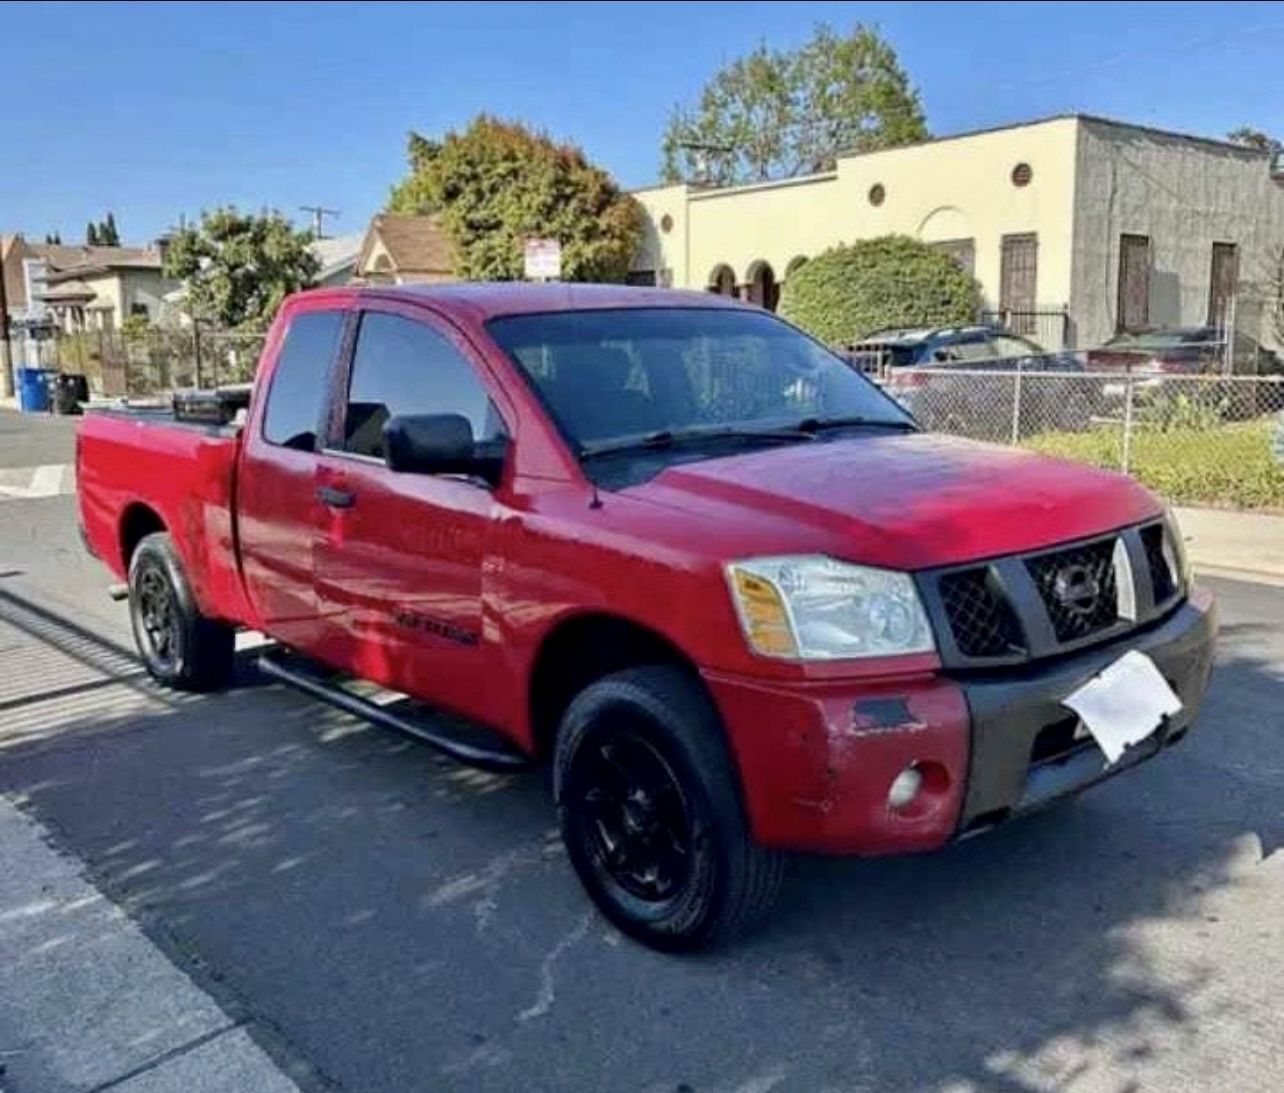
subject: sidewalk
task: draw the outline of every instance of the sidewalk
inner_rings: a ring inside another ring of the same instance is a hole
[[[1284,585],[1284,516],[1240,511],[1199,508],[1177,508],[1177,516],[1186,539],[1188,555],[1197,573]]]
[[[242,1027],[161,953],[119,909],[83,878],[76,864],[50,847],[43,829],[6,799],[0,798],[0,983],[0,1089],[13,1093],[83,1093],[109,1089],[116,1093],[161,1093],[178,1089],[193,1093],[299,1093],[295,1084],[279,1070]]]

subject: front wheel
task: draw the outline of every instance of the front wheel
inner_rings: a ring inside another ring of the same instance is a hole
[[[554,789],[561,832],[572,864],[593,901],[620,930],[655,948],[670,951],[693,949],[726,939],[762,918],[777,897],[783,874],[783,857],[755,846],[748,829],[732,762],[715,709],[696,681],[673,667],[646,667],[619,672],[590,685],[570,704],[559,731],[554,762]]]
[[[226,623],[203,616],[198,609],[169,534],[153,532],[142,539],[131,558],[129,570],[129,605],[134,638],[148,672],[158,681],[182,690],[207,691],[223,685],[231,676],[234,660],[235,629]]]

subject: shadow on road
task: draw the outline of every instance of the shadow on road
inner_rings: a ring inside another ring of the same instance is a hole
[[[1254,1000],[1225,987],[1214,953],[1217,908],[1284,840],[1284,735],[1263,711],[1280,709],[1279,669],[1229,644],[1196,732],[1171,754],[1064,807],[930,857],[869,862],[800,860],[779,911],[763,931],[730,949],[690,959],[663,958],[624,941],[590,912],[555,839],[543,778],[479,775],[277,688],[248,688],[197,700],[168,701],[108,721],[74,710],[36,743],[0,753],[0,789],[23,802],[88,864],[93,878],[272,1048],[287,1041],[332,1080],[350,1091],[521,1089],[663,1090],[992,1089],[1129,1088],[1101,1075],[1137,1073]],[[69,621],[48,617],[27,632],[75,657],[116,656]],[[32,608],[3,595],[4,618]]]

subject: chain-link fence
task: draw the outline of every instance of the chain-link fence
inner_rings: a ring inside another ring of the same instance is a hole
[[[67,373],[85,374],[94,395],[107,398],[161,395],[180,388],[210,388],[225,384],[246,382],[252,380],[265,335],[195,327],[178,329],[149,328],[141,331],[92,331],[58,336],[42,354],[41,366]]]
[[[885,380],[885,389],[909,409],[924,428],[987,441],[1019,445],[1133,474],[1176,501],[1284,508],[1284,376],[1102,372],[1074,366],[1075,360],[1060,354],[1036,368],[1021,360],[990,368],[894,369]]]

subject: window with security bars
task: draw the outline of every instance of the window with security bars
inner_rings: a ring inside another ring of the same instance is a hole
[[[1149,299],[1151,259],[1149,236],[1123,233],[1120,238],[1117,311],[1117,326],[1120,331],[1135,331],[1147,327],[1149,320]]]
[[[1000,309],[1009,315],[1009,326],[1015,333],[1029,335],[1035,334],[1036,321],[1038,238],[1036,233],[1003,235],[1001,242],[1000,287]]]

